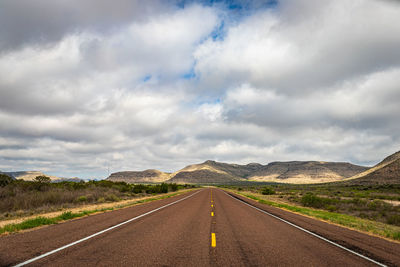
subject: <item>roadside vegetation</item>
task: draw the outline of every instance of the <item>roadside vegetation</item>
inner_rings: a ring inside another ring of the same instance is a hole
[[[81,212],[75,212],[67,211],[58,216],[52,217],[48,217],[38,216],[34,218],[25,220],[20,223],[14,223],[8,224],[0,228],[0,234],[17,232],[21,230],[24,230],[46,225],[56,224],[60,222],[89,215],[94,213],[110,211],[131,206],[137,204],[154,201],[155,200],[159,200],[172,197],[178,194],[180,194],[177,192],[171,194],[158,196],[139,200],[134,200],[124,204],[118,205],[114,207],[96,209],[80,211]]]
[[[330,184],[301,185],[279,184],[229,186],[225,188],[231,189],[245,196],[256,200],[262,203],[300,213],[346,226],[373,233],[396,240],[400,240],[400,185],[342,185],[338,183]]]
[[[45,176],[36,177],[34,181],[13,180],[6,175],[0,174],[0,220],[6,220],[14,218],[55,211],[92,204],[97,204],[138,198],[171,192],[187,188],[192,188],[192,185],[188,185],[168,184],[164,183],[160,184],[128,184],[124,182],[100,181],[78,182],[67,182],[51,183],[49,178]]]

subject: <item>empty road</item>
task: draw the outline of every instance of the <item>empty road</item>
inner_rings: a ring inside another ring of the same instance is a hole
[[[0,266],[14,266],[21,263],[31,266],[279,266],[376,266],[380,264],[390,266],[400,266],[400,245],[395,243],[270,207],[240,197],[234,198],[222,190],[214,188],[206,188],[174,197],[119,210],[95,215],[22,233],[0,236]],[[246,200],[247,204],[238,199]]]

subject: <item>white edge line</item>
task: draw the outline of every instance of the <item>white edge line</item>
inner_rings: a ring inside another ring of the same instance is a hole
[[[370,258],[352,250],[319,235],[310,231],[290,222],[283,219],[266,211],[256,207],[240,199],[236,198],[229,194],[224,191],[223,192],[232,198],[255,209],[260,211],[268,215],[284,222],[298,229],[316,237],[329,243],[340,248],[358,256],[364,259],[374,263],[379,266],[386,267],[388,266],[386,265],[385,265]]]
[[[57,252],[65,249],[92,238],[99,235],[128,223],[155,212],[162,209],[177,203],[193,196],[203,190],[200,190],[188,196],[168,204],[150,211],[133,218],[127,220],[123,222],[103,230],[91,235],[78,240],[71,243],[38,256],[18,264],[13,267],[16,267],[23,266],[48,256]]]

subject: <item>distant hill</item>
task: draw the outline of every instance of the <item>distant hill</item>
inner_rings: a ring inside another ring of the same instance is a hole
[[[21,179],[27,181],[32,181],[38,176],[45,176],[49,177],[52,181],[60,179],[59,177],[47,175],[39,171],[18,171],[14,172],[1,172],[9,176],[16,179]]]
[[[174,183],[178,183],[205,184],[229,184],[234,182],[238,182],[239,180],[227,174],[224,174],[203,169],[204,170],[197,170],[188,172],[184,171],[178,173],[169,180],[167,181],[169,182]]]
[[[314,183],[339,181],[369,169],[367,167],[359,166],[348,163],[334,162],[301,161],[283,162],[275,162],[265,165],[254,163],[243,165],[224,163],[208,160],[203,163],[190,165],[178,171],[171,174],[165,173],[155,170],[118,172],[111,174],[108,180],[115,181],[123,181],[131,183],[161,182],[182,183],[209,184],[228,184],[248,181],[267,182],[294,183]]]
[[[400,184],[400,151],[387,157],[382,161],[373,167],[365,171],[351,177],[344,182],[354,184]]]
[[[339,181],[357,174],[364,171],[368,170],[368,167],[360,166],[343,162],[331,162],[309,161],[293,161],[289,162],[274,162],[262,167],[260,170],[252,174],[249,178],[249,180],[256,181],[263,181],[278,182],[302,184],[305,183],[319,183]]]
[[[113,173],[106,179],[108,180],[116,182],[121,181],[129,183],[158,183],[167,181],[170,177],[170,174],[156,170],[152,169],[148,170],[142,171],[126,171]]]
[[[245,167],[241,165],[222,163],[217,162],[208,160],[206,162],[199,164],[190,165],[172,174],[169,182],[184,183],[201,183],[205,184],[210,183],[215,183],[219,184],[237,182],[241,180],[241,176],[247,171]]]
[[[50,178],[52,182],[72,181],[77,182],[81,181],[81,179],[74,177],[76,178],[66,178],[48,175],[43,173],[44,172],[36,171],[26,171],[6,172],[1,172],[0,170],[0,173],[6,174],[7,175],[14,179],[21,179],[27,181],[32,181],[38,176],[46,176]]]

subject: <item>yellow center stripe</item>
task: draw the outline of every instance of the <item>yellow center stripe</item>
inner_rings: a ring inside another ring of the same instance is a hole
[[[211,216],[214,216],[214,212],[211,212]]]
[[[211,236],[211,245],[212,247],[216,247],[216,238],[215,233],[212,233]]]

